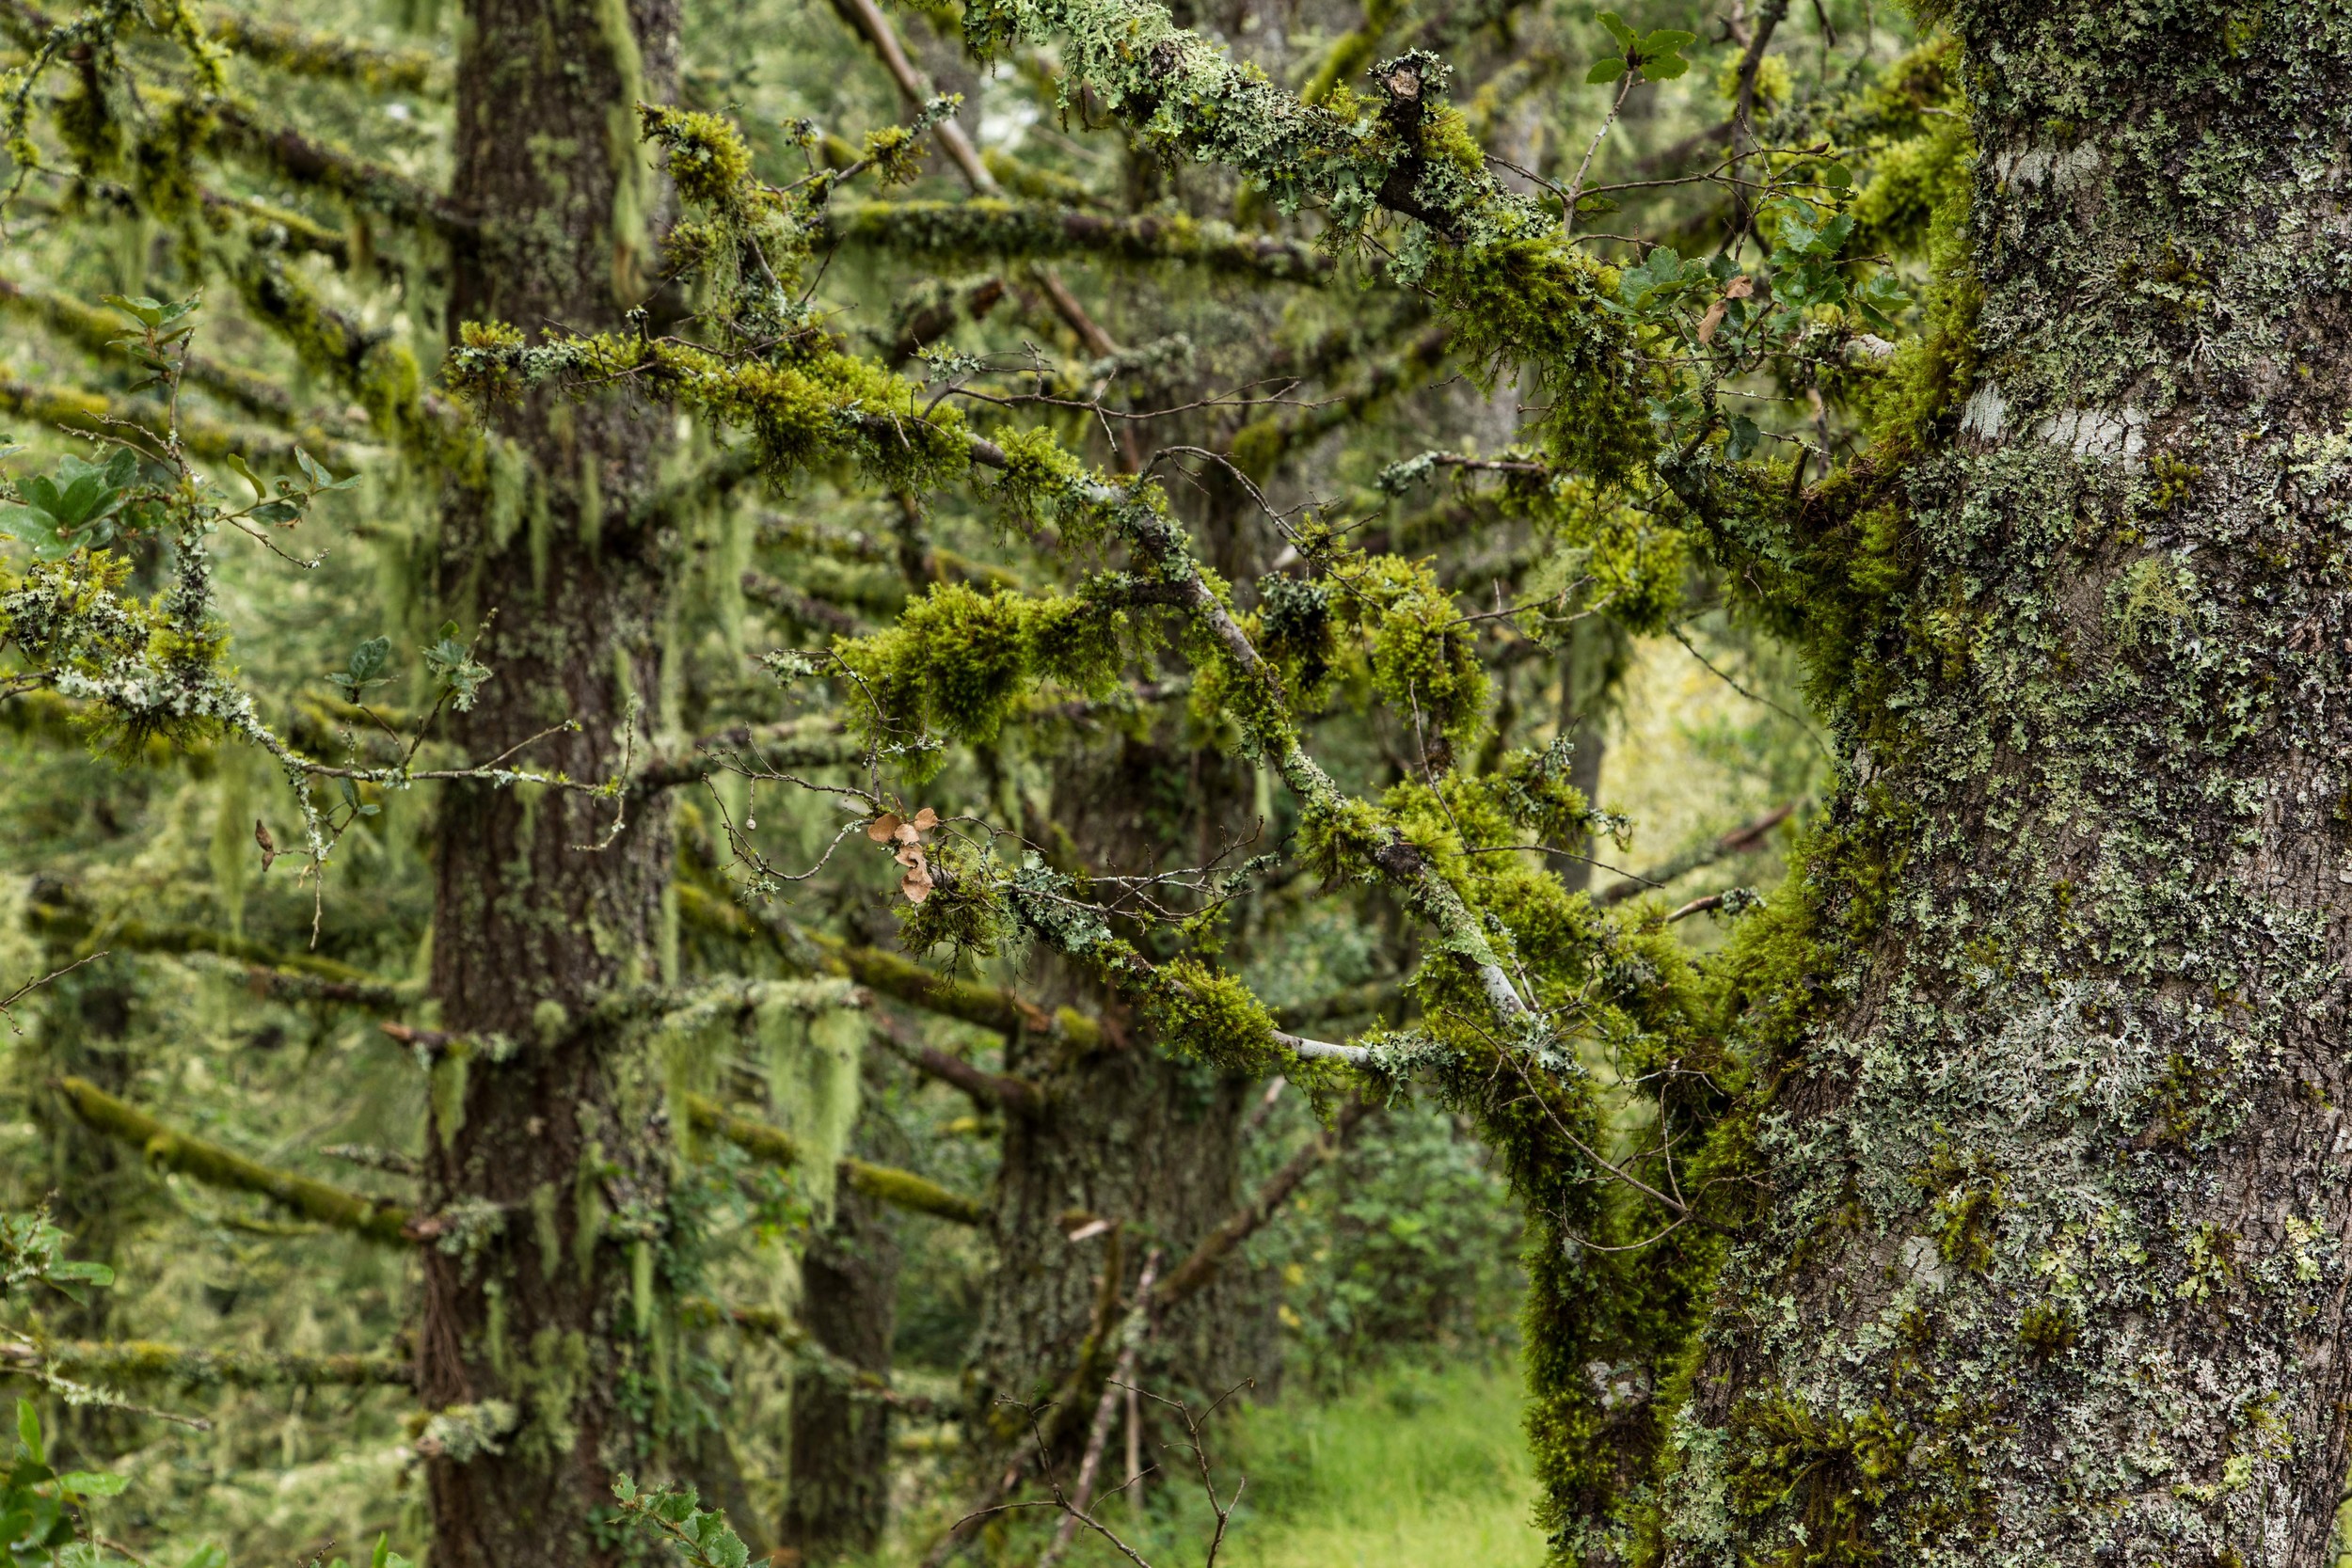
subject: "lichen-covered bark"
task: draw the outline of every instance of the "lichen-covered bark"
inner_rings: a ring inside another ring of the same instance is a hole
[[[1956,10],[1979,152],[1971,214],[1979,372],[1896,479],[1861,477],[1808,504],[1799,546],[1845,532],[1851,571],[1821,588],[1859,610],[1860,635],[1828,662],[1846,760],[1830,821],[1752,953],[1777,987],[1756,1024],[1772,1089],[1756,1151],[1770,1218],[1733,1250],[1677,1444],[1661,1554],[1675,1563],[2317,1564],[2345,1470],[2352,1174],[2345,1043],[2352,596],[2346,574],[2347,413],[2352,13],[2340,4],[2112,6],[2082,0],[1969,0]]]
[[[445,1029],[485,1037],[483,1048],[437,1070],[427,1199],[448,1225],[427,1254],[418,1387],[428,1408],[510,1406],[513,1422],[491,1450],[429,1462],[436,1568],[569,1567],[613,1560],[618,1546],[595,1526],[615,1470],[642,1468],[669,1427],[668,1319],[659,1296],[671,1141],[652,1068],[628,1032],[591,1007],[612,986],[652,979],[672,837],[659,800],[633,800],[628,829],[605,845],[614,805],[573,794],[457,784],[444,796],[437,827],[433,986]],[[663,532],[635,518],[669,443],[667,418],[609,399],[573,404],[551,397],[527,403],[505,421],[529,461],[529,473],[452,494],[432,574],[437,603],[467,628],[487,622],[478,656],[496,672],[458,727],[469,754],[490,756],[568,720],[580,726],[524,752],[534,766],[590,781],[613,775],[632,721],[641,753],[657,716],[659,642],[672,571]],[[450,319],[614,326],[646,292],[648,183],[634,135],[634,103],[669,98],[675,71],[677,0],[470,0],[461,34],[454,202],[482,222],[481,240],[456,258]]]

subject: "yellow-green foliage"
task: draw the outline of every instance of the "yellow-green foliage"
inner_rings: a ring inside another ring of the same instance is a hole
[[[983,493],[1011,520],[1032,524],[1061,518],[1067,526],[1086,526],[1089,509],[1072,502],[1087,474],[1083,465],[1062,446],[1051,430],[1041,426],[1007,427],[996,434],[996,444],[1004,455],[1004,466],[993,482],[983,485]],[[973,475],[979,484],[979,470]]]
[[[1605,607],[1613,621],[1636,633],[1656,635],[1681,608],[1691,559],[1691,535],[1686,528],[1661,517],[1655,505],[1636,506],[1618,486],[1600,484],[1579,473],[1564,477],[1513,474],[1502,491],[1505,507],[1526,515],[1565,548],[1559,569],[1573,578],[1589,579],[1582,599]]]
[[[941,584],[909,605],[895,627],[839,646],[840,656],[861,678],[871,704],[861,705],[861,720],[877,736],[903,738],[908,733],[937,730],[965,741],[990,738],[1032,686],[1048,678],[1089,693],[1104,690],[1118,671],[1127,613],[1098,598],[1058,594],[1032,596],[1001,591],[984,594],[963,584]]]

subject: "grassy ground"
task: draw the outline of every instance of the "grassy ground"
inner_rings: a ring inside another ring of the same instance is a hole
[[[1519,1420],[1520,1385],[1516,1368],[1470,1366],[1442,1371],[1402,1370],[1382,1374],[1345,1397],[1319,1402],[1298,1390],[1270,1407],[1243,1409],[1219,1418],[1212,1447],[1220,1495],[1248,1481],[1217,1563],[1223,1568],[1535,1568],[1543,1560],[1543,1541],[1529,1523],[1533,1488]],[[1173,1499],[1162,1494],[1139,1528],[1115,1500],[1101,1512],[1157,1568],[1200,1564],[1212,1522],[1188,1477]],[[1083,1541],[1065,1561],[1073,1568],[1104,1567],[1124,1561],[1101,1542]]]
[[[1529,1524],[1533,1489],[1519,1420],[1520,1385],[1515,1368],[1394,1374],[1345,1399],[1321,1405],[1297,1400],[1246,1415],[1238,1447],[1257,1506],[1238,1514],[1229,1560],[1234,1568],[1530,1568],[1543,1560],[1542,1539]]]

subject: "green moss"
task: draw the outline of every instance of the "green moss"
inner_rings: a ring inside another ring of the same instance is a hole
[[[578,1404],[589,1390],[592,1363],[588,1339],[583,1333],[548,1327],[534,1333],[528,1348],[527,1362],[510,1390],[522,1404],[521,1429],[516,1438],[517,1452],[540,1465],[553,1465],[575,1452],[579,1442]]]
[[[434,1135],[443,1148],[453,1148],[466,1119],[466,1101],[469,1074],[469,1053],[449,1050],[438,1056],[432,1066],[429,1081],[429,1098]]]

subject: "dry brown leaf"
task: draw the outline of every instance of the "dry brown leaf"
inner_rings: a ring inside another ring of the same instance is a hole
[[[869,838],[878,843],[886,843],[891,841],[902,821],[895,813],[885,812],[867,825],[866,832]]]
[[[919,832],[927,832],[936,827],[940,820],[938,814],[928,806],[920,809],[913,820],[912,825]]]
[[[927,899],[934,885],[926,866],[919,864],[908,871],[902,879],[900,885],[902,893],[911,904],[920,905]]]
[[[1708,343],[1725,315],[1729,300],[1750,298],[1754,289],[1754,280],[1743,274],[1730,282],[1705,314],[1697,331],[1698,341],[1703,344]]]
[[[255,825],[254,835],[262,856],[262,869],[265,874],[277,857],[278,851],[274,839],[262,820],[257,818]]]

